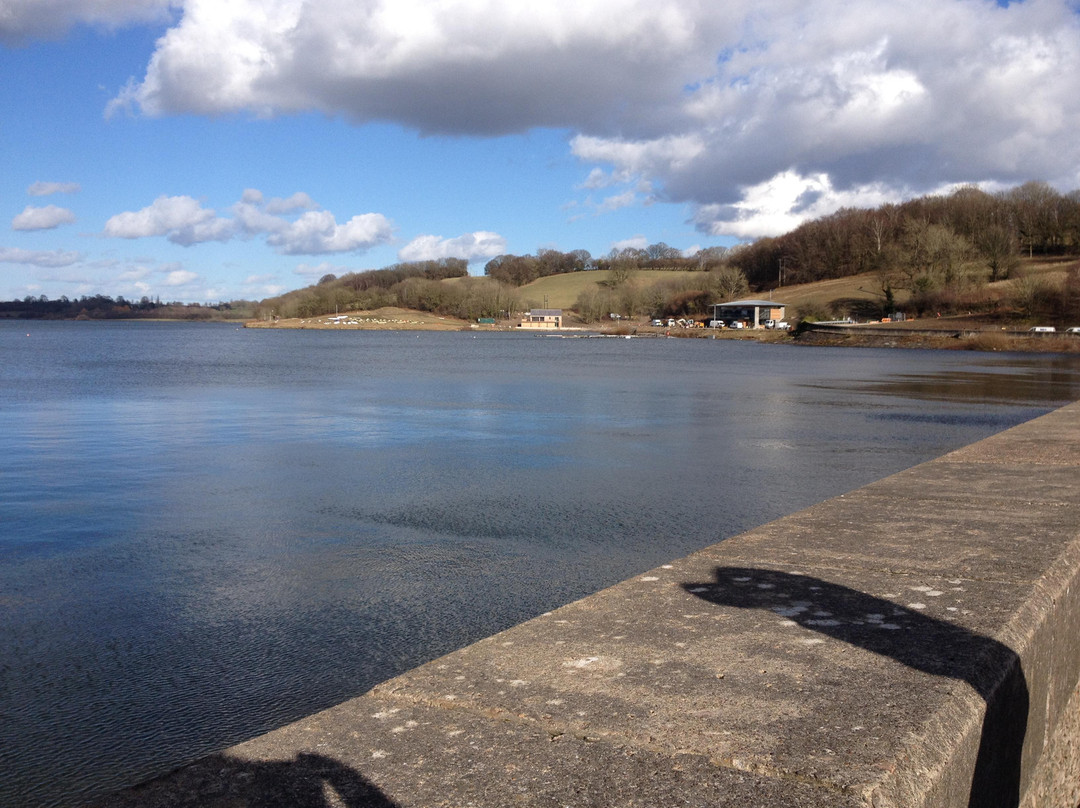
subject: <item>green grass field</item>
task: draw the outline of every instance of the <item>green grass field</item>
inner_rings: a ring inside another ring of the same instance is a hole
[[[544,277],[522,287],[518,291],[520,305],[524,308],[538,308],[542,307],[568,309],[572,307],[583,291],[600,288],[601,284],[609,280],[611,274],[610,270],[597,270]],[[629,282],[647,286],[662,280],[699,275],[694,271],[637,270],[632,273]]]

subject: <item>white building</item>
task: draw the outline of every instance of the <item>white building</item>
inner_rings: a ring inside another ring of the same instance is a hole
[[[524,329],[553,330],[561,329],[562,325],[562,309],[532,309],[523,319],[519,327]]]

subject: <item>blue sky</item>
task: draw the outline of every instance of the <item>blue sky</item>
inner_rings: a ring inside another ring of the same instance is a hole
[[[0,0],[0,221],[0,298],[94,294],[202,301],[265,297],[337,273],[448,255],[469,258],[474,274],[495,254],[584,248],[599,256],[620,245],[663,241],[684,251],[775,234],[844,206],[874,205],[975,182],[990,190],[1037,178],[1068,192],[1080,186],[1080,30],[1075,2],[1032,0],[1007,6],[975,0],[752,0],[551,0],[541,5],[489,0],[55,0]]]

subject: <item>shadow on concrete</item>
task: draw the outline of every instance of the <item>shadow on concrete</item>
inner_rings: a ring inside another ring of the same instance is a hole
[[[391,808],[399,807],[358,772],[338,761],[322,755],[301,753],[291,760],[271,762],[250,762],[219,754],[211,755],[166,776],[114,795],[98,805],[112,808],[252,808]]]
[[[790,619],[803,627],[894,660],[918,671],[968,682],[987,704],[968,805],[972,808],[1014,808],[1019,805],[1022,748],[1028,721],[1029,695],[1019,656],[1000,642],[886,600],[816,578],[757,568],[717,567],[714,582],[683,584],[684,589],[700,598],[719,605],[773,611],[778,619]]]

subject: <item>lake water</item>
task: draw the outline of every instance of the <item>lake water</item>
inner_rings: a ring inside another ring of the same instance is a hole
[[[1075,357],[773,346],[725,340],[563,339],[536,335],[242,330],[230,325],[2,322],[0,337],[0,805],[74,805],[363,692],[396,673],[590,592],[759,524],[944,453],[1080,397],[1080,363]]]

